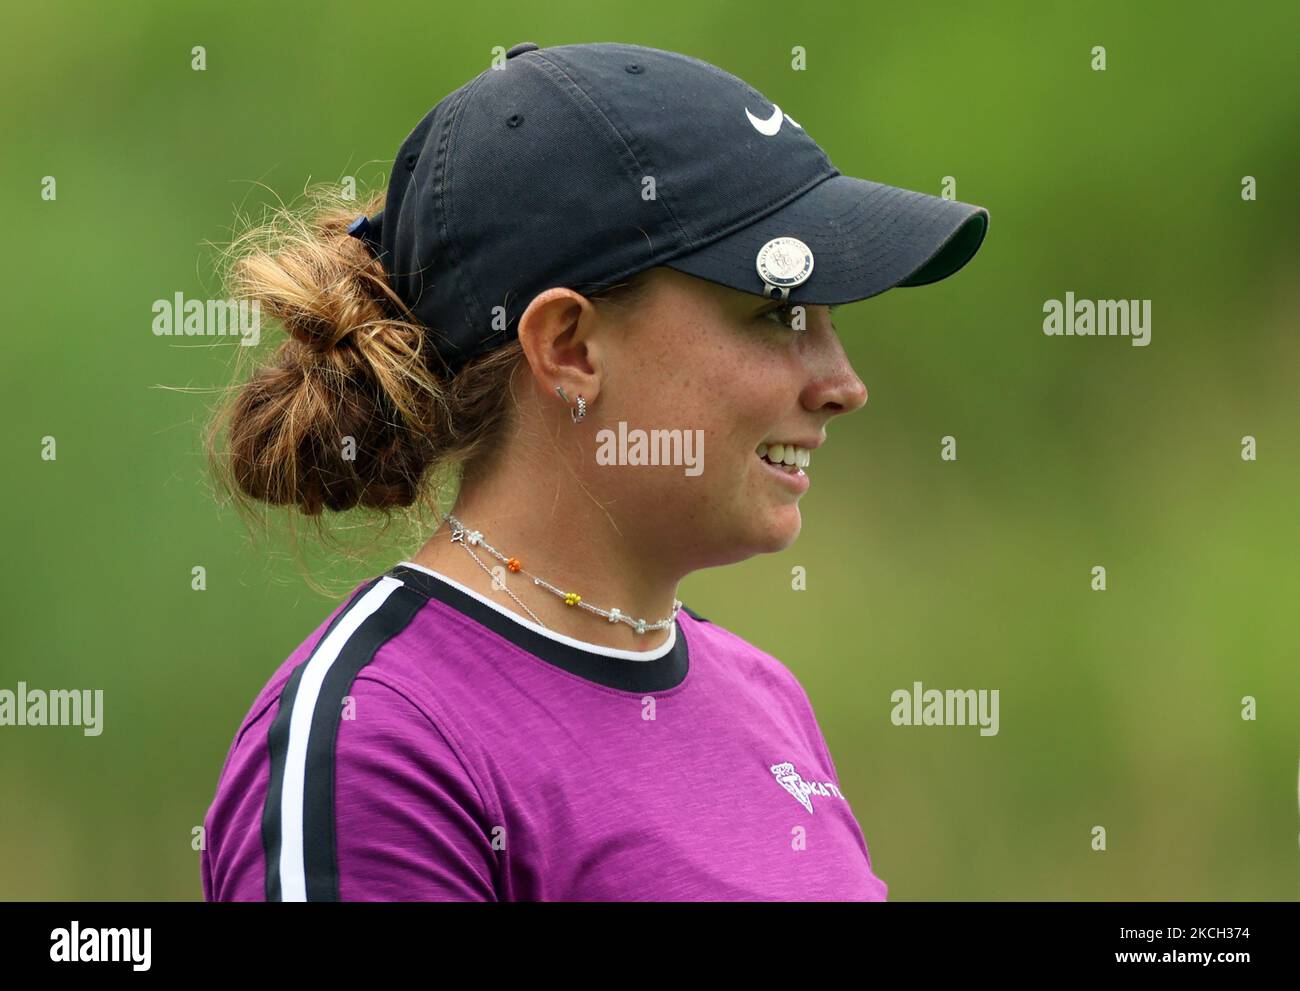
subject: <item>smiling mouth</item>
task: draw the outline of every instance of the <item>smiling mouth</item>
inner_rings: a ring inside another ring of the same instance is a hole
[[[804,474],[804,470],[810,463],[811,451],[796,445],[778,444],[769,445],[765,443],[758,445],[755,453],[758,458],[775,467],[783,469],[790,475]]]

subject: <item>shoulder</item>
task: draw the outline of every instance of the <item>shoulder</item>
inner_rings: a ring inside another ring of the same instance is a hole
[[[708,652],[708,663],[726,670],[729,676],[747,689],[761,694],[773,713],[780,712],[824,759],[826,767],[834,773],[834,767],[810,697],[795,673],[777,657],[717,623],[701,620],[691,611],[689,634],[693,652],[698,645]]]
[[[274,717],[277,705],[287,694],[296,699],[302,686],[311,693],[330,692],[337,694],[352,683],[363,670],[373,682],[381,682],[396,692],[420,677],[428,666],[453,653],[459,625],[447,619],[445,612],[425,608],[429,600],[388,575],[379,575],[356,585],[288,655],[260,689],[235,735],[236,747],[243,736]],[[446,648],[431,656],[427,648],[433,641]]]
[[[761,678],[773,688],[792,693],[805,704],[808,704],[806,693],[793,671],[777,657],[724,626],[705,618],[684,604],[681,610],[691,616],[690,637],[693,646],[701,645],[715,658],[720,657],[734,669],[750,678]]]
[[[772,699],[776,708],[784,712],[793,726],[797,726],[809,744],[824,760],[824,765],[838,781],[838,775],[811,699],[795,672],[778,658],[718,624],[702,621],[691,629],[695,637],[712,646],[714,656],[730,658],[732,671],[748,685],[756,685]]]
[[[470,649],[462,635],[464,627],[424,596],[388,575],[379,575],[356,585],[290,653],[262,686],[235,734],[231,755],[247,740],[263,740],[292,719],[327,712],[345,724],[357,711],[363,696],[370,704],[368,727],[381,718],[410,730],[450,734],[448,713],[438,711],[437,700],[428,689],[452,668],[463,668]]]
[[[206,819],[209,848],[202,867],[205,896],[212,900],[310,900],[402,898],[419,891],[430,897],[491,898],[495,860],[488,837],[500,816],[498,799],[467,757],[456,732],[411,672],[425,642],[411,621],[428,601],[381,577],[358,585],[284,662],[263,687],[235,736]],[[418,850],[441,852],[435,864],[419,857]]]

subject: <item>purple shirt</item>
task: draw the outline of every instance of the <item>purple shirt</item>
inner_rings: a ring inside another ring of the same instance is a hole
[[[262,690],[236,733],[208,813],[201,865],[204,900],[799,901],[885,900],[887,885],[874,875],[865,838],[846,798],[805,691],[783,663],[683,606],[665,644],[650,651],[625,651],[586,643],[543,629],[441,574],[407,562],[360,586],[293,652]]]

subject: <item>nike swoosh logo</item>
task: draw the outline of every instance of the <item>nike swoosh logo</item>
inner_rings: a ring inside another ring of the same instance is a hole
[[[755,117],[746,106],[745,111],[751,125],[761,134],[765,136],[775,136],[779,131],[783,121],[787,119],[792,126],[802,129],[793,118],[783,114],[779,107],[775,103],[772,115],[766,119]]]

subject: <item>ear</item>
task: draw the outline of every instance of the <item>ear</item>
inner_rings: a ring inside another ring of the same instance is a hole
[[[522,349],[537,381],[554,397],[556,385],[563,387],[571,398],[582,393],[590,403],[599,391],[599,347],[595,339],[599,315],[594,305],[585,297],[567,288],[553,288],[536,295],[519,319],[518,335]]]

